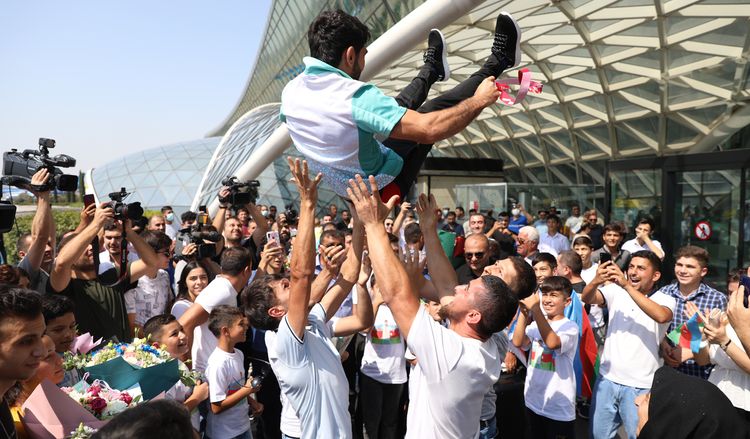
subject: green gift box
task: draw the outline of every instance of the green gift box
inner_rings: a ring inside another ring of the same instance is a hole
[[[87,379],[91,382],[97,379],[104,381],[112,388],[120,390],[127,389],[136,384],[140,386],[144,399],[148,400],[170,389],[180,378],[178,361],[174,359],[166,362],[145,368],[141,368],[130,364],[120,356],[101,364],[83,368],[89,375]]]

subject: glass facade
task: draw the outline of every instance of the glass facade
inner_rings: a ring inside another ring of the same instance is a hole
[[[125,201],[129,202],[140,201],[145,209],[158,209],[165,205],[171,205],[178,213],[188,210],[204,173],[221,137],[207,138],[157,147],[125,156],[90,171],[90,180],[93,185],[93,190],[99,200],[108,201],[108,193],[119,191],[123,187],[133,194]]]

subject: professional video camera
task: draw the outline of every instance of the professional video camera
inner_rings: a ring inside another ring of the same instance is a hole
[[[124,198],[125,198],[131,194],[126,191],[126,188],[122,187],[119,192],[108,193],[108,196],[112,201],[107,204],[114,210],[114,218],[122,221],[126,219],[136,220],[142,217],[144,212],[143,208],[141,206],[140,202],[127,203],[123,203]]]
[[[14,223],[16,211],[16,206],[12,204],[8,201],[0,201],[0,233],[5,233],[9,232],[12,228]]]
[[[215,243],[219,242],[221,238],[221,234],[214,230],[204,230],[205,226],[196,221],[195,223],[188,227],[179,230],[178,233],[183,237],[188,239],[190,243],[197,245],[197,250],[195,254],[196,259],[211,258],[216,257],[216,247]],[[175,259],[186,259],[186,256],[179,256]],[[211,243],[206,243],[207,240]]]
[[[289,204],[285,206],[285,213],[287,224],[291,225],[292,226],[296,226],[298,221],[298,212],[294,209],[294,205],[293,204]]]
[[[20,153],[15,149],[3,154],[3,182],[23,189],[33,189],[41,191],[49,191],[55,189],[62,191],[76,191],[78,186],[78,176],[65,174],[57,167],[75,167],[76,161],[73,157],[62,154],[53,157],[49,157],[49,148],[55,148],[55,139],[39,138],[39,151],[27,149]],[[40,168],[46,168],[51,176],[47,182],[40,187],[31,188],[31,178]]]
[[[220,203],[228,203],[235,209],[245,206],[250,203],[255,203],[259,195],[257,190],[260,186],[260,182],[256,180],[252,180],[245,182],[240,182],[237,177],[228,177],[222,180],[221,185],[229,188],[230,194],[224,198],[219,198]]]

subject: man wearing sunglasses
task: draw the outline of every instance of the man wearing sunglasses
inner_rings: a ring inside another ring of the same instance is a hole
[[[459,285],[467,284],[472,280],[481,276],[485,268],[489,263],[489,239],[484,235],[480,233],[473,234],[466,238],[464,246],[464,256],[466,263],[456,270]]]

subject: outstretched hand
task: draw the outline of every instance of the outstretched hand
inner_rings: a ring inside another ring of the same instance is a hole
[[[364,181],[360,175],[356,175],[354,180],[350,179],[347,193],[354,206],[360,221],[366,226],[377,224],[383,225],[384,221],[397,202],[399,197],[394,195],[387,203],[383,203],[379,195],[377,184],[373,176],[369,177],[370,188],[369,192]]]
[[[437,224],[437,217],[436,213],[439,209],[433,193],[428,196],[424,194],[420,194],[417,205],[417,214],[419,215],[420,225],[426,230],[430,230],[435,228]]]
[[[47,168],[42,167],[32,176],[30,184],[31,184],[31,190],[36,196],[45,195],[49,195],[49,189],[43,191],[39,190],[51,177],[51,176]]]
[[[314,179],[311,179],[309,175],[308,165],[306,160],[294,159],[287,157],[288,164],[292,175],[292,180],[296,185],[302,201],[308,201],[317,202],[317,189],[323,175],[319,172]]]

